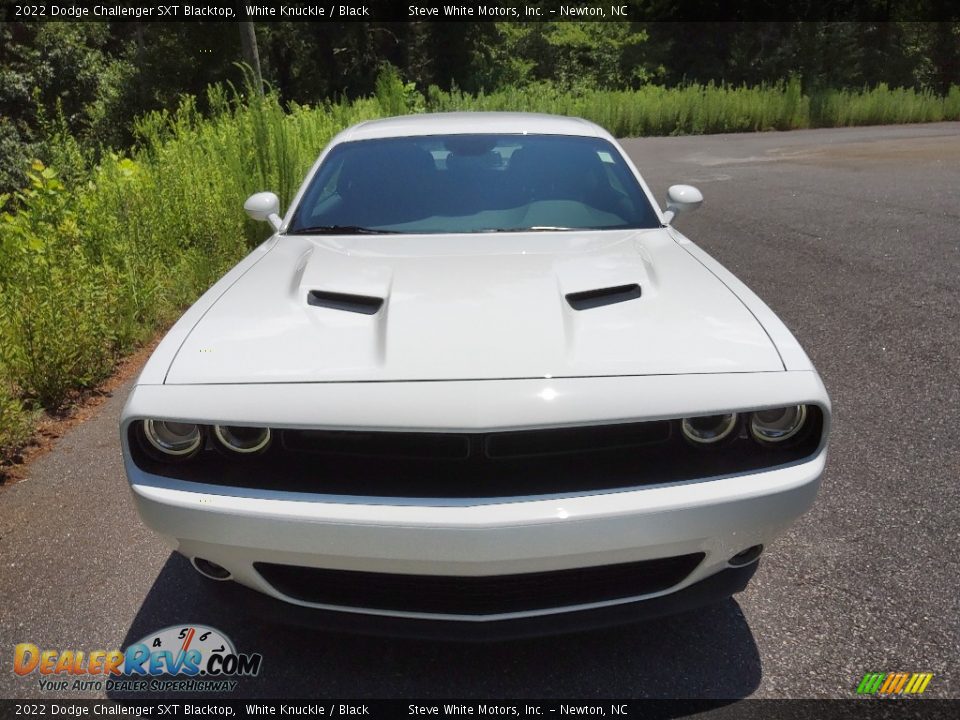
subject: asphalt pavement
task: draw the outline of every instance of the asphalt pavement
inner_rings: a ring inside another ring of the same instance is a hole
[[[242,651],[263,653],[263,672],[242,682],[236,696],[375,698],[418,697],[519,698],[745,698],[851,697],[864,672],[933,672],[926,696],[960,698],[960,134],[960,122],[927,125],[628,140],[623,143],[659,199],[673,182],[697,185],[706,197],[703,208],[675,224],[759,294],[795,333],[824,378],[835,412],[828,467],[816,506],[766,552],[750,588],[721,605],[639,626],[570,636],[477,645],[341,636],[271,624],[216,601],[205,581],[137,520],[122,470],[116,429],[128,386],[122,387],[86,422],[70,430],[49,453],[35,460],[25,480],[0,488],[0,697],[75,698],[85,693],[40,691],[36,676],[18,677],[12,671],[13,645],[27,641],[43,648],[112,650],[172,624],[203,623],[222,629]]]

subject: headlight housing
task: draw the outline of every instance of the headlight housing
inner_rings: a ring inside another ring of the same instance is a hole
[[[807,405],[796,405],[753,412],[749,424],[751,436],[757,441],[763,444],[777,444],[788,440],[794,437],[804,428],[807,418]]]
[[[689,441],[697,445],[711,445],[723,441],[731,435],[737,426],[738,415],[734,413],[707,416],[683,418],[681,425],[683,436]]]
[[[203,444],[203,434],[200,426],[196,424],[162,420],[148,419],[142,422],[143,436],[153,451],[168,459],[185,459],[190,457],[200,450]]]
[[[263,427],[231,426],[215,425],[212,431],[220,446],[230,452],[242,454],[257,454],[265,451],[269,446],[272,439],[271,428]]]

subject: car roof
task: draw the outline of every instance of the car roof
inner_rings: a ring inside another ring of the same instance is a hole
[[[334,138],[333,143],[382,138],[451,134],[550,134],[610,138],[609,134],[598,125],[580,118],[534,113],[504,112],[451,112],[408,115],[368,121],[350,127]]]

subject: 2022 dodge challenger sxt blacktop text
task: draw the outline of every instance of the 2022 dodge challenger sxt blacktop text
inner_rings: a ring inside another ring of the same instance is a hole
[[[609,133],[584,120],[531,114],[470,113],[411,116],[362,123],[337,135],[320,156],[282,219],[276,195],[261,192],[246,200],[246,211],[276,231],[187,310],[152,355],[130,395],[120,423],[125,466],[140,515],[208,578],[236,581],[286,605],[230,585],[231,591],[290,617],[332,620],[355,630],[465,633],[484,637],[606,624],[684,610],[743,590],[764,547],[813,503],[825,462],[831,406],[819,376],[789,330],[746,286],[670,225],[674,217],[703,200],[695,187],[674,185],[662,212],[633,164]]]

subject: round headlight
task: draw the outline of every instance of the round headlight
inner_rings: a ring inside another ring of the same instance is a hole
[[[805,405],[799,405],[754,412],[751,417],[750,430],[753,437],[761,443],[779,443],[795,436],[804,426],[807,416],[807,409]]]
[[[202,434],[199,426],[195,424],[148,419],[143,421],[143,433],[150,445],[156,450],[165,455],[175,457],[187,457],[199,450],[202,444]]]
[[[730,436],[737,424],[737,413],[687,418],[682,419],[682,431],[685,438],[694,443],[702,445],[717,443]]]
[[[213,427],[215,435],[221,446],[233,452],[244,454],[252,454],[264,451],[270,443],[272,436],[271,429],[261,427],[227,426],[217,425]]]

